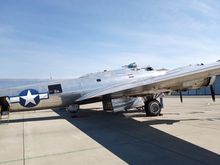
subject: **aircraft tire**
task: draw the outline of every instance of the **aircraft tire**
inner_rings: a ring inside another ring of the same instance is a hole
[[[148,100],[145,104],[145,111],[147,116],[156,116],[160,115],[161,109],[161,105],[158,100],[154,99],[152,100]]]

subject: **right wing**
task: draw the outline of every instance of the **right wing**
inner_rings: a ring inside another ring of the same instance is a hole
[[[143,96],[147,94],[164,92],[187,89],[191,87],[191,83],[195,85],[199,83],[202,83],[209,78],[220,74],[220,62],[216,62],[216,63],[205,65],[198,66],[194,66],[187,68],[181,68],[174,70],[168,71],[165,75],[145,78],[135,81],[132,82],[115,84],[86,94],[81,97],[77,100],[77,102],[81,102],[86,101],[92,99],[97,99],[101,98],[106,95],[110,95],[112,97],[110,98],[115,98],[125,96]]]

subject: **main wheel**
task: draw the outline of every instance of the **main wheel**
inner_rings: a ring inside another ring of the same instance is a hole
[[[154,99],[155,100],[150,100],[145,103],[145,111],[147,116],[156,116],[160,115],[161,109],[161,105],[158,100]]]

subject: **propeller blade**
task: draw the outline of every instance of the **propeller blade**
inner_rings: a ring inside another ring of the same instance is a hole
[[[183,102],[183,100],[182,93],[183,92],[179,91],[180,95],[180,100],[182,104]]]
[[[162,103],[164,103],[163,98],[164,97],[160,97],[160,100],[161,108],[164,108],[164,104]]]
[[[210,89],[213,102],[215,102],[215,95],[214,86],[212,85],[210,85]]]

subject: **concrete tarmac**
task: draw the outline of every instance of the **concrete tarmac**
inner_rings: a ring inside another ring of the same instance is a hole
[[[9,117],[9,123],[5,117],[0,122],[0,165],[43,165],[54,164],[52,165],[81,164],[144,164],[155,165],[174,164],[183,165],[188,164],[193,165],[206,164],[215,165],[220,164],[220,98],[217,98],[215,103],[211,102],[211,98],[193,98],[189,97],[185,98],[183,104],[180,103],[179,98],[164,98],[164,104],[165,108],[162,112],[163,116],[153,117],[145,117],[145,112],[132,111],[128,113],[121,113],[103,112],[100,103],[81,106],[82,110],[76,115],[71,114],[62,109],[52,110],[50,109],[38,111],[18,112],[11,113]]]

